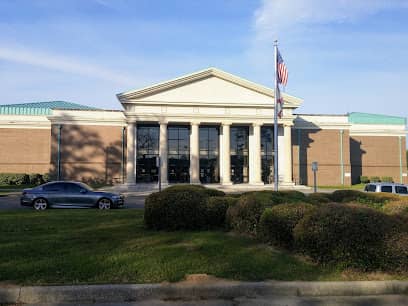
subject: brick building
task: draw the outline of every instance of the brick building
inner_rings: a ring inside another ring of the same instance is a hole
[[[243,184],[260,185],[273,183],[273,90],[214,68],[210,68],[192,74],[137,90],[116,95],[123,106],[123,111],[103,110],[73,103],[58,101],[8,105],[0,105],[0,173],[49,173],[62,179],[89,180],[117,183],[124,182],[129,184],[158,182],[158,169],[155,158],[161,156],[161,183],[187,183]],[[311,162],[319,162],[318,185],[346,185],[359,182],[360,176],[391,176],[394,181],[407,183],[406,156],[406,119],[399,117],[359,113],[352,113],[344,115],[315,115],[297,114],[296,109],[304,102],[300,99],[283,93],[284,106],[283,116],[279,121],[278,134],[279,170],[281,185],[292,186],[296,184],[311,185],[312,179]]]

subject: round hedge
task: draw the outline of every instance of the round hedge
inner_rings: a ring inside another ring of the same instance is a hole
[[[241,233],[245,233],[251,235],[256,235],[259,222],[261,216],[263,212],[266,207],[259,201],[258,201],[254,193],[249,193],[241,196],[236,204],[229,207],[227,211],[227,217],[226,215],[227,224],[230,228],[236,231]]]
[[[304,217],[306,213],[310,212],[316,209],[315,205],[303,203],[292,203],[288,204],[283,204],[277,205],[271,208],[267,208],[263,213],[260,220],[259,229],[259,237],[264,241],[276,245],[288,248],[292,248],[293,244],[293,230],[299,221]]]
[[[312,193],[307,196],[307,201],[314,204],[323,204],[327,203],[332,202],[332,200],[329,193],[323,193],[315,192],[317,193]]]
[[[225,227],[226,214],[229,207],[235,205],[239,199],[231,197],[219,197],[215,196],[208,198],[207,203],[207,222],[208,226],[213,227]]]
[[[221,191],[215,189],[207,188],[201,185],[200,185],[180,184],[178,185],[174,185],[169,187],[164,190],[167,191],[188,191],[201,192],[205,193],[206,196],[211,196],[209,197],[216,196],[225,196],[225,192]]]
[[[293,233],[296,247],[317,261],[323,263],[333,263],[338,264],[344,267],[357,268],[364,270],[387,269],[390,261],[391,246],[386,244],[389,237],[398,233],[404,232],[400,220],[384,214],[373,209],[359,206],[331,204],[320,207],[311,213],[306,215],[295,227]]]
[[[147,228],[161,230],[200,229],[206,227],[207,219],[207,209],[206,205],[208,197],[205,193],[197,189],[185,190],[173,190],[175,189],[154,193],[148,196],[145,201],[144,221]]]

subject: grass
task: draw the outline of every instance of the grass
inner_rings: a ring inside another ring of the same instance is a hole
[[[56,284],[122,283],[150,283],[182,280],[187,274],[206,273],[222,278],[242,280],[329,280],[362,279],[371,278],[368,274],[348,274],[332,268],[318,266],[306,260],[258,243],[254,240],[221,231],[177,232],[159,232],[146,230],[143,226],[143,211],[135,210],[117,210],[105,212],[94,210],[50,210],[42,213],[29,210],[1,212],[0,218],[0,283],[31,285]],[[401,277],[388,275],[380,278],[384,279]]]
[[[323,189],[338,189],[355,190],[363,190],[366,184],[356,184],[352,185],[342,185],[324,186],[318,186],[318,188]],[[310,186],[308,187],[312,187],[314,186]]]

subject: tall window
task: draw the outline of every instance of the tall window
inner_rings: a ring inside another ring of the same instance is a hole
[[[147,183],[152,182],[158,182],[158,169],[156,166],[156,157],[159,156],[159,126],[151,125],[137,125],[137,164],[136,168],[137,173],[136,182],[143,182]]]
[[[249,174],[248,155],[248,142],[249,128],[245,126],[236,126],[231,128],[231,139],[230,143],[231,165],[231,178],[232,182],[237,183],[247,183]]]
[[[189,142],[190,135],[190,131],[189,127],[185,126],[169,126],[168,129],[168,179],[170,183],[188,183],[190,179],[189,175],[190,159],[190,140]]]
[[[274,175],[274,171],[273,138],[273,126],[262,126],[261,131],[261,147],[262,169],[262,179],[265,184],[273,183]]]
[[[219,128],[214,126],[200,126],[199,131],[200,155],[200,179],[201,183],[219,183]]]

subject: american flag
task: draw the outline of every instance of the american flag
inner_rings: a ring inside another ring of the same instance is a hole
[[[284,86],[286,86],[288,78],[288,71],[283,60],[282,55],[281,57],[279,50],[277,53],[277,74],[278,82]]]
[[[283,106],[283,100],[281,96],[279,86],[277,86],[276,92],[277,106],[276,104],[277,110],[277,114],[278,118],[282,118]]]

